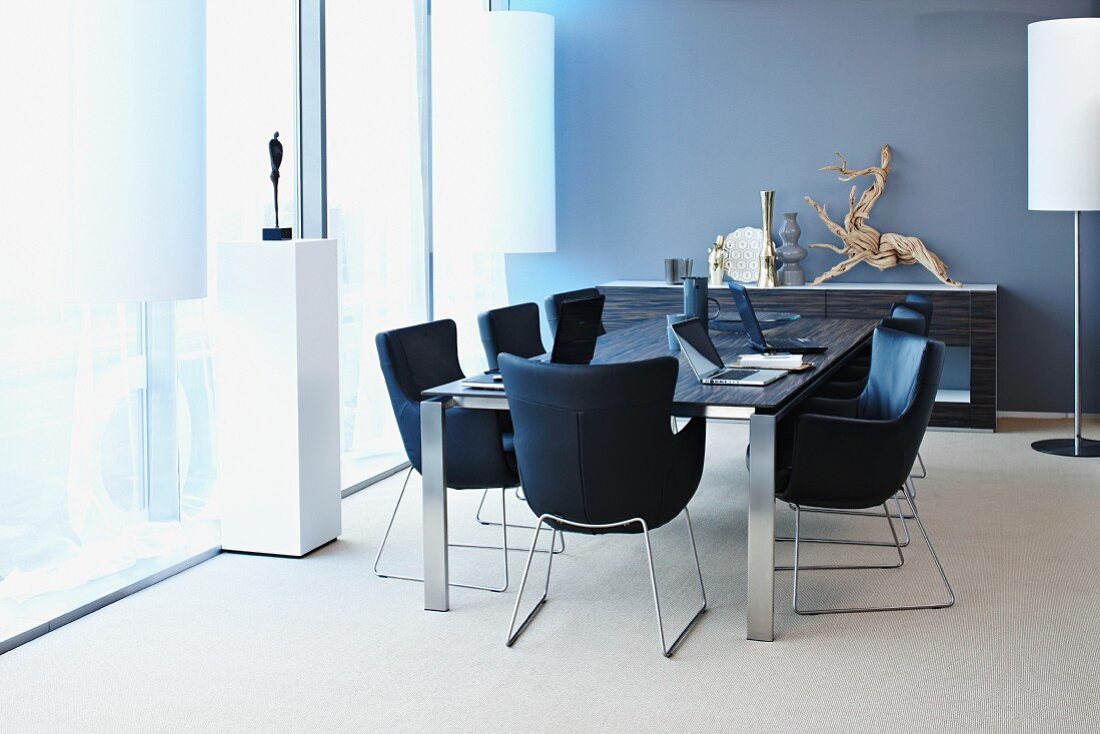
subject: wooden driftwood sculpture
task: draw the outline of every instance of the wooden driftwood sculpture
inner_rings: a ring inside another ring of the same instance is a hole
[[[829,219],[825,206],[806,196],[805,200],[815,209],[826,227],[844,243],[844,247],[827,244],[811,244],[810,247],[830,249],[848,258],[814,280],[812,284],[817,284],[848,271],[860,262],[865,262],[881,271],[899,265],[921,264],[946,285],[958,287],[962,285],[949,277],[945,263],[929,249],[919,238],[891,233],[882,234],[867,223],[872,208],[877,200],[884,192],[886,180],[889,173],[890,150],[888,145],[883,145],[881,152],[881,165],[858,170],[850,170],[844,156],[836,154],[841,164],[824,167],[822,171],[835,171],[841,174],[840,181],[850,181],[861,176],[873,176],[873,182],[856,201],[856,185],[852,187],[849,198],[850,209],[844,220],[844,228]]]

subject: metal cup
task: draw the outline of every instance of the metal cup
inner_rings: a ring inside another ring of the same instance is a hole
[[[684,278],[691,275],[693,264],[693,260],[689,258],[664,259],[665,271],[665,283],[671,285],[678,285],[682,283]]]
[[[665,275],[665,284],[672,285],[681,283],[679,269],[679,260],[675,259],[664,259]]]
[[[686,320],[690,318],[687,314],[672,314],[666,315],[667,327],[667,333],[669,348],[669,352],[674,353],[679,352],[681,348],[678,340],[672,328],[673,324]]]

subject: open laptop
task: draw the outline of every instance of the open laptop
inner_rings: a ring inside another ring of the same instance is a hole
[[[821,353],[827,349],[823,346],[818,345],[805,338],[792,338],[766,339],[750,301],[747,290],[744,286],[735,282],[727,281],[741,318],[744,329],[750,344],[756,350],[764,353],[785,352],[796,354]]]
[[[732,368],[725,365],[701,319],[694,318],[672,324],[672,328],[681,346],[682,351],[697,377],[703,384],[720,385],[765,386],[784,376],[787,372],[780,370],[767,370]]]
[[[549,359],[551,363],[570,364],[589,364],[593,357],[597,339],[602,329],[602,315],[604,307],[605,296],[599,295],[563,301],[560,305],[558,323]]]
[[[600,295],[568,300],[561,303],[559,311],[559,319],[551,353],[531,357],[535,361],[565,364],[589,364],[593,358],[597,339],[602,330],[602,316],[605,296]],[[501,391],[505,390],[500,371],[492,370],[484,374],[472,376],[463,380],[461,384],[465,386],[480,389]]]

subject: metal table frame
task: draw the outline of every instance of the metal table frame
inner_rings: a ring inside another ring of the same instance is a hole
[[[774,640],[775,457],[777,424],[867,341],[863,340],[826,369],[815,370],[815,378],[806,382],[797,395],[774,413],[762,413],[751,407],[706,405],[673,403],[673,414],[677,417],[704,416],[707,420],[748,421],[754,459],[750,467],[747,531],[747,640],[770,641]],[[459,387],[458,382],[425,391],[428,396],[421,405],[423,504],[424,608],[430,611],[448,611],[450,604],[446,470],[444,465],[446,408],[453,407],[487,410],[508,410],[506,394]],[[433,392],[452,392],[458,394],[432,397]]]

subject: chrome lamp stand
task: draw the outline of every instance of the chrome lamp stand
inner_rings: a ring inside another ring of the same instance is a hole
[[[1052,455],[1074,457],[1100,457],[1100,441],[1082,438],[1082,395],[1081,376],[1082,372],[1081,315],[1080,220],[1080,211],[1074,211],[1074,398],[1074,436],[1070,439],[1050,439],[1033,442],[1031,447],[1037,451]]]

